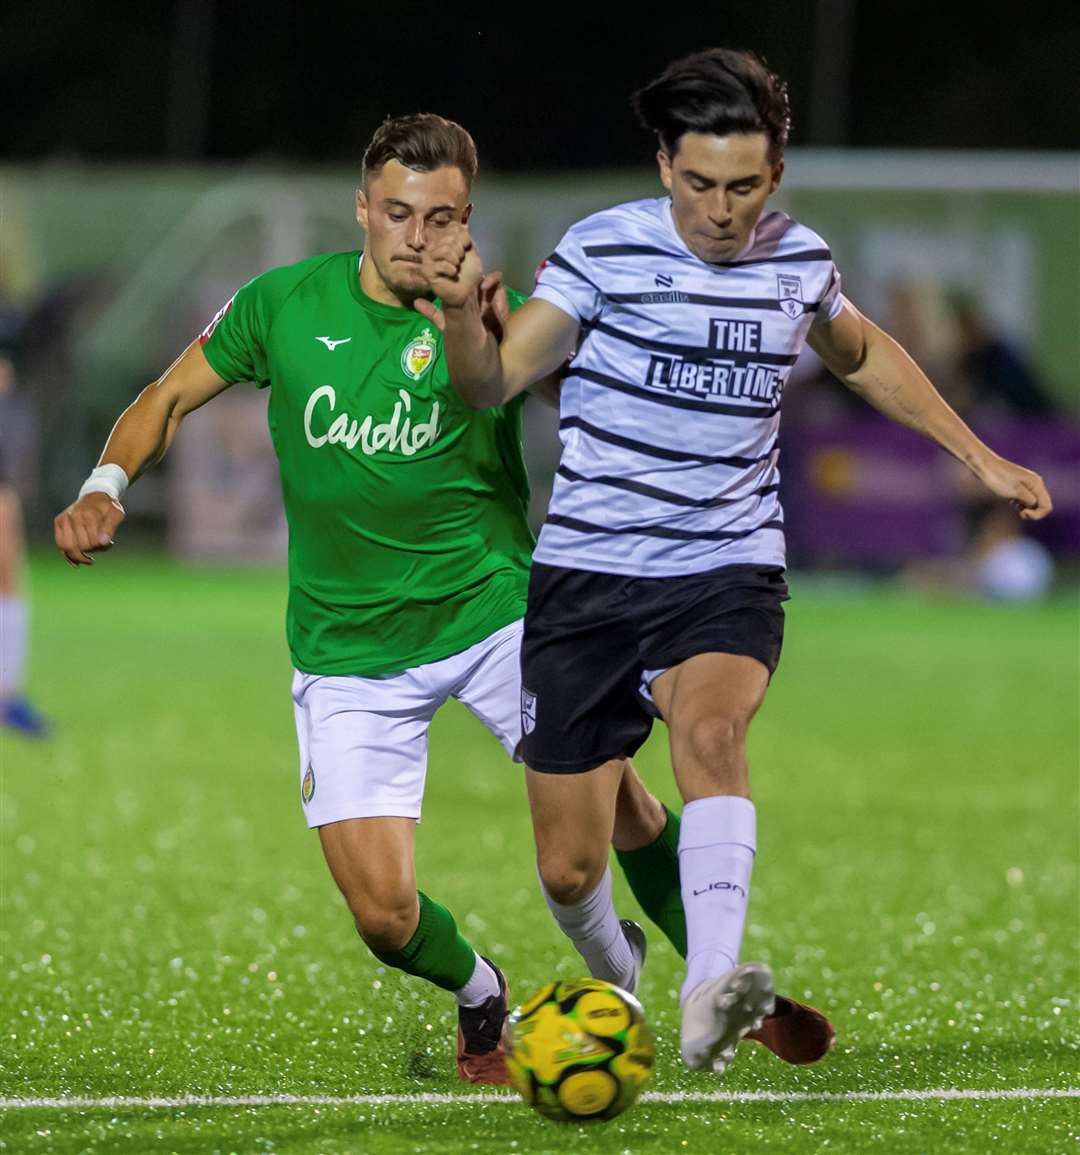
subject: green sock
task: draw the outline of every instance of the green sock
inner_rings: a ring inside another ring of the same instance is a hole
[[[371,951],[381,962],[415,976],[423,978],[446,990],[456,991],[465,986],[474,973],[477,953],[461,935],[449,910],[432,900],[422,892],[418,892],[420,912],[418,926],[409,942],[400,950],[384,952]]]
[[[653,843],[638,849],[627,851],[616,850],[616,856],[632,892],[646,915],[658,926],[681,956],[685,958],[687,953],[687,937],[685,913],[681,897],[678,855],[680,818],[666,806],[667,821],[663,831]]]

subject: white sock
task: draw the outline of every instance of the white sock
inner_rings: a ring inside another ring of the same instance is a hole
[[[756,820],[754,804],[747,799],[735,796],[716,796],[689,802],[683,810],[679,841],[679,863],[682,897],[686,916],[688,948],[686,977],[681,992],[681,1003],[703,981],[724,973],[737,965],[743,931],[751,873],[756,846]]]
[[[477,1006],[486,999],[499,993],[500,988],[497,975],[490,965],[480,956],[476,954],[473,974],[465,985],[454,993],[457,1003],[462,1006]]]
[[[27,629],[28,619],[26,603],[21,597],[0,596],[0,697],[15,697],[22,692],[27,644]]]
[[[584,960],[592,976],[625,988],[633,980],[634,958],[613,906],[611,873],[609,866],[596,889],[579,902],[568,905],[559,904],[551,897],[541,879],[541,887],[548,905],[561,929],[569,937]]]

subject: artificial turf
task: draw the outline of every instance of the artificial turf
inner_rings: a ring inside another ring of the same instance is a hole
[[[1,1098],[476,1093],[453,1075],[453,1005],[446,994],[382,969],[363,949],[301,817],[283,624],[284,575],[188,568],[116,549],[86,572],[44,555],[34,563],[33,696],[55,720],[54,737],[36,744],[0,731],[0,881],[4,1042],[0,1067]],[[655,1091],[820,1092],[1077,1087],[1080,1062],[1077,1023],[1078,650],[1075,598],[1031,608],[921,601],[878,585],[824,585],[794,576],[784,660],[750,738],[760,838],[744,952],[773,966],[779,988],[823,1007],[837,1022],[838,1046],[821,1066],[798,1070],[747,1044],[722,1080],[686,1072],[677,1061],[679,958],[655,932],[640,994],[659,1039]],[[542,1152],[765,1151],[916,1152],[1061,1151],[1080,1143],[1076,1100],[1006,1101],[641,1103],[617,1121],[583,1131],[550,1125],[514,1102],[249,1107],[10,1108],[0,1113],[0,1151]],[[434,721],[424,820],[417,835],[419,884],[454,911],[466,935],[506,970],[516,995],[581,969],[537,894],[521,774],[474,719],[453,703]],[[653,789],[676,804],[661,727],[637,760]],[[617,877],[620,914],[638,913]]]

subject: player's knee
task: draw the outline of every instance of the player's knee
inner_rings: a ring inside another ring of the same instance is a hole
[[[602,878],[607,859],[595,861],[586,856],[566,856],[546,855],[538,858],[538,870],[545,889],[550,897],[559,905],[572,905],[587,897],[596,887]]]
[[[747,727],[745,720],[729,713],[701,715],[688,725],[687,738],[693,757],[699,765],[721,771],[740,765],[744,759]]]
[[[414,893],[410,900],[404,899],[394,902],[374,902],[369,899],[350,903],[357,930],[368,947],[375,952],[382,953],[400,950],[408,943],[416,929],[418,912]]]

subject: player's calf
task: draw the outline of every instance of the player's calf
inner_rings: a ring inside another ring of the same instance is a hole
[[[668,820],[668,813],[663,805],[646,787],[638,775],[630,759],[625,759],[623,773],[616,799],[612,840],[612,845],[617,852],[628,853],[650,846],[662,835]]]

